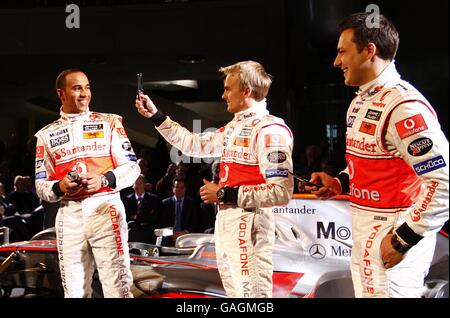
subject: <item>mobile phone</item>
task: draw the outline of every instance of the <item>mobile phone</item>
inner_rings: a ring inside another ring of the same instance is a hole
[[[290,174],[297,180],[302,182],[306,185],[310,186],[314,186],[318,188],[318,189],[322,187],[323,187],[323,185],[310,182],[310,181],[304,178],[300,177],[293,173],[289,171]]]
[[[144,93],[143,82],[143,73],[138,73],[137,76],[137,91],[138,97],[139,95]]]
[[[68,172],[67,177],[68,175],[69,180],[73,182],[73,181],[77,182],[80,181],[80,177],[77,171],[73,170],[73,171]]]

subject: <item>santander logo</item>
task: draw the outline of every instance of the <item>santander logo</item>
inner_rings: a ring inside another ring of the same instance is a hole
[[[431,203],[437,188],[440,182],[432,181],[430,185],[427,188],[428,191],[420,206],[417,206],[411,213],[411,217],[413,222],[417,222],[421,220],[422,216],[420,215],[427,210],[430,203]]]

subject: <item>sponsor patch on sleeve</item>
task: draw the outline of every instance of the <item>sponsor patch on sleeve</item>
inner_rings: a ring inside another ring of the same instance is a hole
[[[421,156],[427,153],[432,149],[433,145],[433,143],[431,139],[424,137],[415,140],[408,145],[408,153],[412,156]]]
[[[349,116],[347,119],[347,124],[346,126],[350,128],[352,127],[356,118],[355,116]]]
[[[132,151],[132,147],[129,141],[125,141],[122,145],[122,148],[126,151]]]
[[[416,134],[423,131],[427,130],[428,128],[426,124],[424,119],[421,114],[418,114],[407,118],[400,121],[395,124],[396,128],[397,131],[401,139],[404,139],[408,137]]]
[[[130,162],[131,161],[136,162],[137,160],[137,158],[135,154],[127,154],[126,156]]]
[[[274,152],[270,152],[267,156],[267,160],[271,163],[282,163],[286,161],[287,157],[287,155],[283,152],[278,151]]]
[[[42,172],[39,172],[35,174],[35,178],[36,180],[45,179],[47,178],[47,175],[45,171],[40,171]]]
[[[286,143],[285,136],[278,134],[275,134],[271,135],[266,135],[265,138],[265,143],[266,147],[281,147],[286,146]]]
[[[128,137],[124,128],[116,128],[117,130],[118,136],[121,138],[128,138]]]
[[[36,158],[42,158],[40,159],[44,158],[44,146],[37,146],[36,149]]]
[[[267,179],[275,177],[283,177],[287,178],[288,176],[288,169],[267,169],[265,173]]]
[[[417,164],[413,165],[413,167],[418,176],[441,168],[446,166],[446,164],[443,157],[442,156],[438,156],[422,162],[421,162]]]
[[[42,159],[38,159],[40,160],[36,160],[35,163],[35,167],[36,169],[40,169],[42,167],[44,160]]]

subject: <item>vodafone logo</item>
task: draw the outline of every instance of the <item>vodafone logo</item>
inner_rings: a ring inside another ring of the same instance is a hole
[[[396,129],[401,139],[404,139],[411,136],[423,131],[427,130],[428,128],[424,119],[422,115],[421,114],[417,114],[417,115],[412,116],[395,123]]]
[[[415,127],[415,123],[414,120],[410,119],[406,119],[403,124],[405,129],[413,129]]]
[[[37,146],[36,149],[36,158],[44,158],[44,146]]]
[[[81,162],[76,162],[73,168],[72,167],[72,171],[77,171],[79,175],[80,174],[85,174],[87,172],[87,168],[85,163]]]
[[[354,176],[355,173],[353,161],[350,158],[348,161],[348,166],[349,180],[352,180]]]
[[[266,135],[265,138],[265,143],[266,147],[273,147],[286,146],[286,140],[284,136],[282,135],[276,134],[272,134],[274,135]]]
[[[229,166],[227,165],[223,165],[223,168],[222,166],[219,173],[220,177],[220,182],[222,183],[226,183],[228,179],[229,171]]]

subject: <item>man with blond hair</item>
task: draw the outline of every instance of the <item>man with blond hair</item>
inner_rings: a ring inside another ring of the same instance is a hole
[[[218,203],[219,207],[215,227],[215,243],[218,269],[228,297],[272,297],[272,275],[273,269],[272,254],[275,236],[274,231],[275,226],[272,206],[287,205],[291,197],[293,189],[293,180],[289,173],[292,169],[292,157],[293,137],[289,128],[282,119],[270,115],[266,108],[266,99],[272,80],[261,64],[253,61],[244,61],[219,69],[225,75],[223,98],[226,102],[228,111],[235,115],[228,124],[214,132],[195,134],[190,132],[159,111],[147,95],[140,95],[136,100],[136,107],[141,115],[152,119],[157,129],[166,140],[185,154],[194,157],[220,157],[220,182],[217,184],[204,180],[205,185],[200,189],[201,198],[206,203]]]

